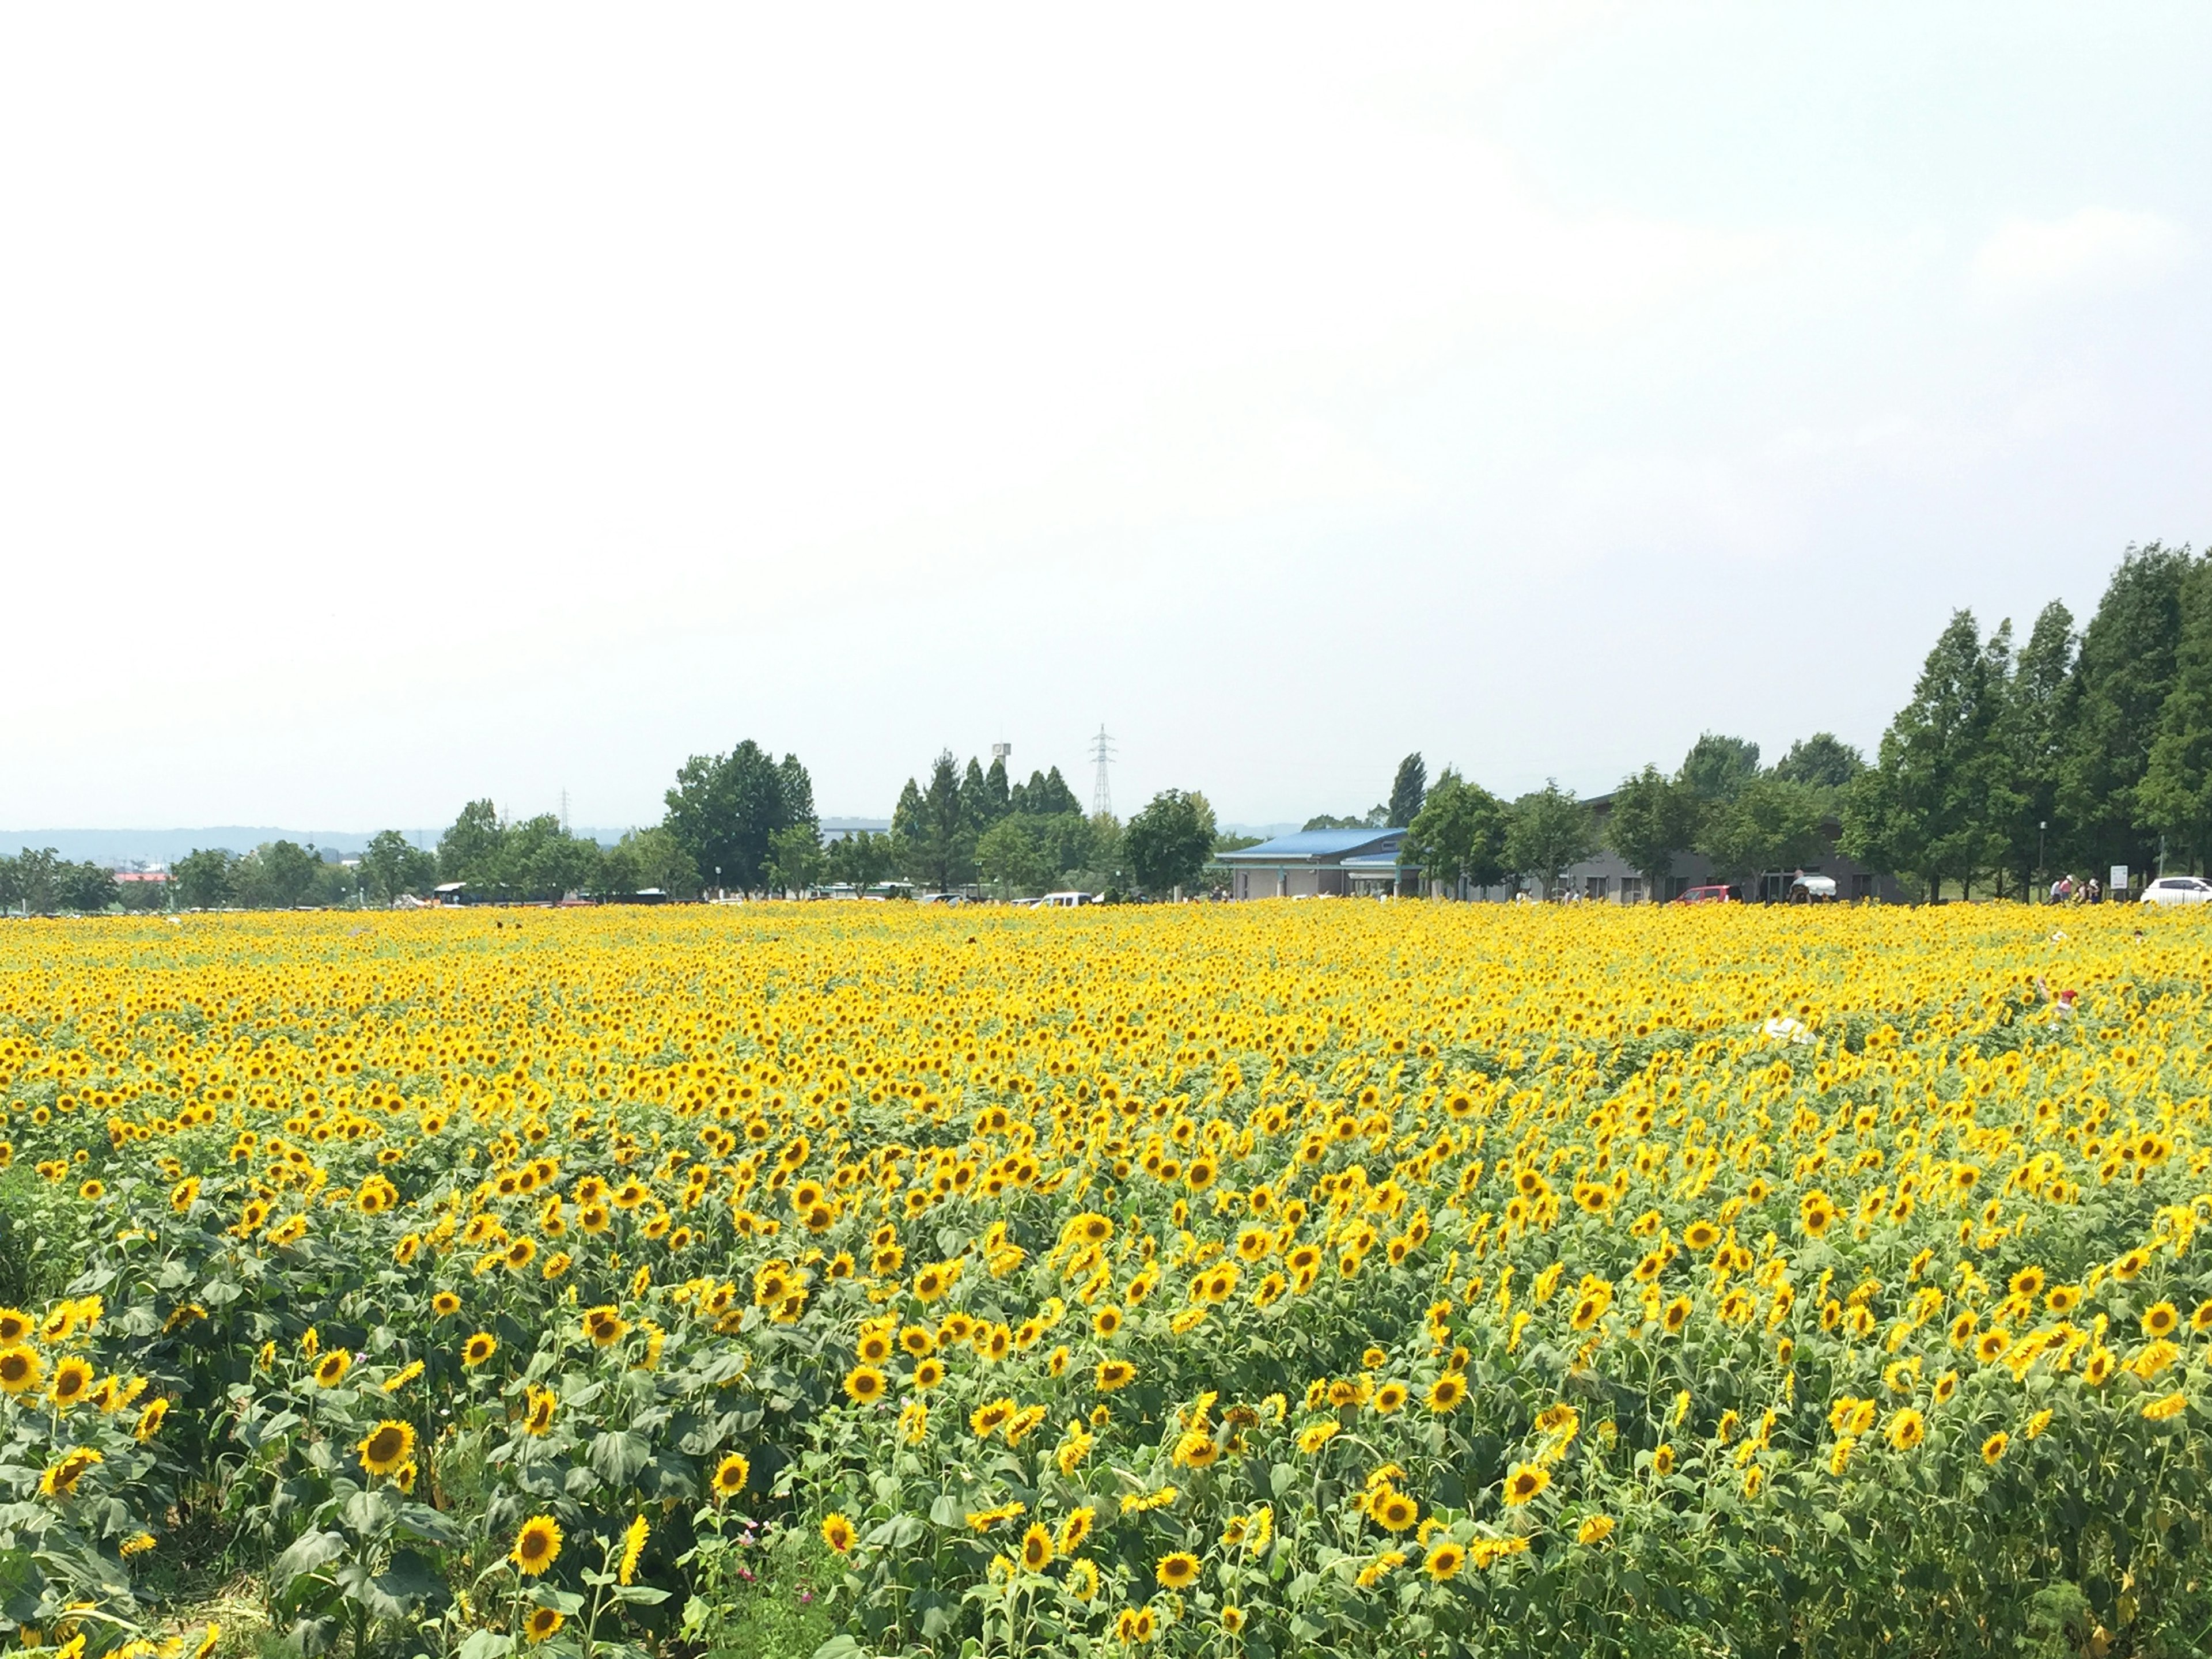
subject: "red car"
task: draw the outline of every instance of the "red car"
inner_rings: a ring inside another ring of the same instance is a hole
[[[1723,884],[1712,884],[1689,888],[1671,902],[1677,904],[1694,904],[1735,902],[1735,895],[1731,888]]]

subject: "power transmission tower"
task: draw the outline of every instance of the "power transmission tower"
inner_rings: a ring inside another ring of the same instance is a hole
[[[1109,775],[1109,764],[1115,753],[1113,742],[1103,725],[1091,744],[1096,766],[1092,806],[1092,816],[1111,814],[1112,809]]]

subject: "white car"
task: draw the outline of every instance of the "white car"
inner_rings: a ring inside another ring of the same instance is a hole
[[[2200,878],[2190,876],[2167,876],[2154,880],[2145,890],[2139,902],[2146,904],[2169,905],[2190,904],[2212,902],[2212,884]]]

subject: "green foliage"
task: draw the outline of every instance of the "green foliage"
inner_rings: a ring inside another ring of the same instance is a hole
[[[811,823],[791,824],[773,833],[764,875],[769,888],[795,896],[808,891],[823,878],[826,863],[817,830]]]
[[[372,896],[387,904],[404,894],[425,895],[436,882],[437,863],[434,854],[412,844],[398,830],[385,830],[374,836],[362,855],[362,866],[367,889]]]
[[[1871,866],[1917,878],[1935,897],[1947,878],[1966,884],[2000,864],[2008,845],[2003,827],[2020,805],[2003,744],[2007,728],[2006,694],[2009,667],[2009,624],[2002,625],[1984,647],[1972,612],[1957,611],[1927,659],[1912,700],[1884,734],[1878,763],[1850,786],[1843,819],[1842,845],[1847,854]]]
[[[1762,774],[1744,783],[1731,799],[1713,804],[1705,813],[1696,846],[1723,876],[1747,882],[1764,872],[1816,863],[1826,848],[1826,825],[1831,815],[1832,792],[1814,784]]]
[[[1865,769],[1865,759],[1857,749],[1843,742],[1832,732],[1821,732],[1795,742],[1783,759],[1771,769],[1769,775],[1780,781],[1833,789],[1844,787]]]
[[[1671,872],[1675,855],[1692,848],[1698,830],[1699,804],[1689,789],[1647,763],[1641,772],[1623,780],[1614,793],[1606,827],[1607,841],[1625,862],[1644,875],[1654,899],[1663,896],[1665,878]]]
[[[945,891],[966,884],[975,874],[975,851],[977,836],[974,816],[962,799],[961,781],[954,757],[949,750],[941,752],[933,767],[926,791],[909,778],[893,814],[891,835],[896,855],[908,878],[927,890]]]
[[[1388,827],[1409,828],[1423,805],[1426,791],[1426,768],[1422,756],[1417,751],[1403,758],[1394,777],[1386,816]]]
[[[2155,543],[2127,550],[2081,639],[2068,698],[2065,744],[2058,769],[2056,808],[2066,829],[2065,852],[2094,869],[2119,861],[2145,868],[2156,860],[2155,836],[2141,815],[2138,796],[2154,742],[2167,732],[2160,720],[2173,684],[2181,642],[2183,587],[2191,564],[2188,548],[2169,549]]]
[[[180,904],[188,908],[216,908],[228,902],[232,896],[231,870],[234,856],[226,849],[194,849],[172,866],[171,875]]]
[[[725,756],[692,756],[678,771],[676,785],[666,793],[665,824],[702,881],[752,894],[768,887],[771,839],[777,831],[795,824],[817,825],[811,777],[795,756],[787,753],[780,763],[750,738]]]
[[[1701,805],[1727,801],[1759,774],[1759,750],[1758,744],[1738,738],[1708,732],[1702,734],[1686,755],[1677,774],[1677,781]]]
[[[1146,806],[1130,819],[1123,833],[1124,854],[1141,890],[1154,896],[1166,896],[1174,888],[1195,888],[1212,854],[1217,828],[1213,810],[1202,794],[1170,788],[1158,793]]]
[[[1486,790],[1462,778],[1455,769],[1447,767],[1426,793],[1420,810],[1412,818],[1401,855],[1403,861],[1419,869],[1425,880],[1444,883],[1456,890],[1462,883],[1479,889],[1500,884],[1508,873],[1505,857],[1508,813],[1504,803]]]
[[[1535,882],[1545,896],[1550,896],[1565,868],[1589,856],[1600,845],[1595,821],[1589,809],[1552,781],[1543,789],[1522,796],[1511,805],[1504,837],[1504,862],[1510,869]]]

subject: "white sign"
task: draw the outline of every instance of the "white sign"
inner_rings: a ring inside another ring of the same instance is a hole
[[[2107,890],[2109,895],[2118,895],[2126,891],[2129,884],[2129,867],[2124,865],[2114,865],[2110,871],[2110,881]]]

